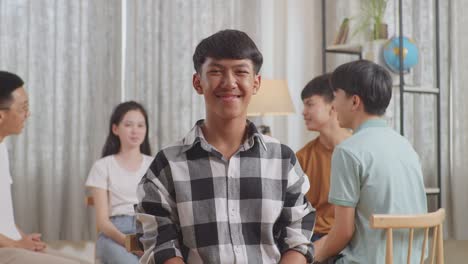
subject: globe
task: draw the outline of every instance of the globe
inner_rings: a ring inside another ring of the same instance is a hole
[[[400,51],[399,53],[400,48],[399,43],[400,45],[399,37],[393,37],[387,41],[384,45],[383,50],[383,57],[386,64],[390,69],[392,71],[396,73],[400,72]],[[419,52],[417,47],[415,43],[411,38],[403,37],[403,68],[404,72],[407,72],[418,63]]]

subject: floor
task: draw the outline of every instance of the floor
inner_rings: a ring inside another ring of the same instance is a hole
[[[444,243],[445,259],[445,263],[447,264],[460,263],[468,263],[468,240],[446,240]]]
[[[93,241],[79,242],[67,242],[62,241],[58,242],[54,242],[48,244],[52,247],[62,252],[82,259],[93,263],[94,255],[94,245]],[[444,242],[445,260],[446,264],[464,263],[468,263],[468,240],[447,240]]]

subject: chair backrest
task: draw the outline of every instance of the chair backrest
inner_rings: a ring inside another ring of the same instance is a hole
[[[389,264],[393,263],[393,229],[409,229],[407,263],[410,263],[413,244],[414,229],[424,229],[424,238],[422,248],[420,264],[424,263],[425,251],[429,235],[429,229],[433,228],[432,241],[430,249],[430,263],[434,264],[435,255],[437,255],[436,262],[438,264],[444,264],[443,235],[443,231],[442,224],[445,218],[445,210],[442,208],[432,213],[416,215],[397,215],[375,214],[370,217],[370,226],[375,229],[386,229],[386,259],[385,263]]]
[[[94,206],[94,200],[93,196],[86,196],[85,199],[85,205],[88,207]]]
[[[85,205],[88,207],[93,207],[95,205],[93,196],[89,195],[91,196],[86,196],[85,199]],[[99,233],[98,227],[96,225],[96,233]]]

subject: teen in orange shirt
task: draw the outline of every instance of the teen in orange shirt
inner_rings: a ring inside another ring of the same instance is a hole
[[[296,153],[299,162],[302,168],[309,178],[310,184],[310,188],[307,197],[309,201],[316,210],[316,222],[312,239],[314,241],[325,235],[329,232],[334,221],[334,209],[333,205],[328,203],[328,197],[330,186],[331,157],[334,147],[352,134],[348,130],[340,127],[337,119],[337,115],[332,106],[332,102],[334,98],[332,89],[329,84],[329,73],[315,78],[308,83],[302,91],[301,96],[304,106],[303,114],[305,123],[308,130],[319,132],[319,136],[307,144]]]

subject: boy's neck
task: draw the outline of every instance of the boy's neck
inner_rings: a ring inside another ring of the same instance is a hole
[[[244,140],[246,131],[246,118],[239,118],[228,120],[213,119],[207,118],[201,128],[204,136],[208,143],[216,148],[224,156],[226,160],[229,160],[233,154],[237,151]]]
[[[369,120],[382,118],[382,116],[374,115],[363,112],[363,113],[360,114],[356,116],[352,123],[352,130],[354,131],[364,123]]]
[[[339,126],[338,122],[337,121],[335,125],[335,123],[329,125],[329,126],[325,127],[319,131],[320,134],[318,139],[323,146],[327,149],[332,150],[337,145],[347,138],[351,136],[351,132],[347,129],[343,128]]]
[[[2,141],[9,135],[6,133],[2,133],[4,132],[2,128],[0,131],[0,143],[4,142]]]

